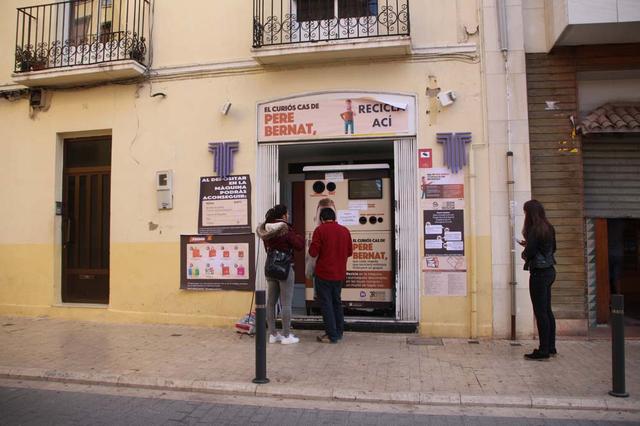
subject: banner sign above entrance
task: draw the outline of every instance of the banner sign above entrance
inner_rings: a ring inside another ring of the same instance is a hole
[[[258,142],[268,142],[294,140],[370,138],[375,137],[410,136],[415,134],[415,97],[407,95],[380,94],[361,92],[346,92],[344,93],[329,93],[289,98],[258,105]]]

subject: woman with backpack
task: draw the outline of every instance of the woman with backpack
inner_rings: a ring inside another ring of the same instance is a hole
[[[527,360],[545,360],[557,354],[555,343],[556,333],[556,326],[555,319],[551,306],[551,287],[556,277],[554,254],[556,250],[555,230],[546,217],[545,211],[541,203],[536,200],[528,200],[523,207],[525,215],[524,224],[522,232],[524,240],[518,242],[524,247],[521,258],[525,261],[524,269],[530,271],[529,290],[537,326],[539,339],[539,347],[532,352],[524,355]]]
[[[293,265],[290,260],[288,270],[284,272],[287,276],[283,279],[271,277],[265,274],[268,286],[267,293],[267,321],[269,332],[269,343],[294,344],[299,342],[299,338],[290,332],[291,320],[291,308],[293,296],[295,275],[293,269]],[[293,250],[299,251],[304,249],[304,237],[296,233],[289,221],[287,206],[279,204],[268,210],[265,216],[265,222],[259,225],[256,232],[263,241],[267,254],[276,251],[289,255],[289,259],[293,260]],[[278,299],[280,299],[282,315],[282,333],[276,332],[275,317],[275,309]]]

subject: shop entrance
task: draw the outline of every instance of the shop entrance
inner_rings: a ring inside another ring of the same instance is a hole
[[[402,331],[415,331],[420,317],[420,272],[418,207],[416,121],[416,96],[408,94],[355,91],[329,91],[287,97],[260,103],[257,108],[257,156],[256,201],[259,221],[276,202],[286,204],[297,231],[305,235],[307,218],[325,195],[337,194],[338,184],[333,177],[349,180],[357,176],[345,177],[346,170],[329,170],[375,163],[386,175],[375,177],[388,185],[387,215],[368,212],[369,206],[378,203],[344,197],[342,219],[347,221],[360,220],[353,212],[362,210],[367,221],[376,215],[376,228],[384,227],[390,241],[385,241],[384,248],[370,245],[381,238],[361,236],[363,245],[357,249],[391,252],[384,269],[390,278],[381,293],[379,288],[370,288],[364,278],[360,283],[364,288],[353,294],[354,286],[350,291],[351,304],[347,306],[347,325],[352,331],[360,323],[363,330],[374,330],[377,324],[383,324],[379,329]],[[312,287],[305,291],[304,256],[301,252],[296,258],[296,290],[294,296],[294,316],[308,324],[321,321],[312,299]],[[324,191],[314,198],[315,206],[308,204],[315,177],[307,173],[320,172],[326,190],[329,183],[336,184],[336,190]],[[369,182],[362,183],[360,189],[370,195],[375,188],[369,176],[363,178]],[[261,244],[257,247],[258,268],[262,267],[266,254]],[[378,296],[386,306],[361,303]],[[256,288],[266,288],[265,277],[257,274]],[[369,274],[372,282],[383,274]],[[348,183],[343,190],[349,192]]]
[[[339,219],[350,229],[356,245],[355,256],[364,258],[366,253],[375,253],[380,259],[356,261],[355,268],[351,259],[346,288],[342,291],[346,318],[383,318],[394,319],[396,314],[395,297],[395,248],[393,235],[394,217],[392,205],[394,200],[393,185],[394,150],[393,141],[349,142],[285,145],[279,148],[280,201],[289,206],[295,230],[309,238],[315,226],[313,217],[319,200],[327,198],[334,201]],[[299,318],[319,317],[319,306],[314,300],[312,281],[305,278],[304,268],[305,260],[304,253],[296,253],[295,262],[296,281],[293,306],[294,315]],[[362,204],[362,217],[366,216],[365,202],[371,210],[366,218],[366,224],[362,226],[360,214],[354,218],[356,208]],[[365,244],[373,245],[369,251],[359,251],[357,247],[370,248]],[[371,282],[365,286],[365,274]],[[376,223],[370,223],[374,215]]]
[[[87,303],[108,304],[109,300],[110,195],[111,145],[111,137],[85,139],[68,139],[64,141],[62,232],[62,301],[72,303]]]
[[[600,273],[597,282],[598,323],[607,323],[609,319],[609,307],[612,294],[622,294],[624,298],[625,325],[629,327],[640,328],[640,283],[637,278],[640,274],[640,219],[616,218],[612,219],[595,219],[596,247],[596,259]]]
[[[607,324],[610,317],[610,302],[612,294],[623,294],[625,301],[625,324],[632,328],[629,332],[636,336],[640,331],[640,283],[637,278],[640,274],[640,197],[640,139],[633,134],[621,134],[587,135],[583,140],[584,190],[585,215],[587,219],[587,243],[596,249],[588,252],[588,257],[595,253],[595,280],[589,280],[591,288],[595,289],[596,324]]]

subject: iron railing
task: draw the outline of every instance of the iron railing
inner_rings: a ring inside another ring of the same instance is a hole
[[[149,41],[150,15],[150,0],[70,0],[50,4],[17,8],[15,72],[25,72],[46,69],[94,64],[132,59],[144,65],[147,63],[147,45]]]
[[[265,46],[284,45],[300,43],[378,37],[408,36],[410,32],[409,0],[253,0],[253,48],[259,48]]]

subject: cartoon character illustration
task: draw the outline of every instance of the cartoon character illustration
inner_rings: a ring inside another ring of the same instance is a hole
[[[352,102],[350,98],[345,101],[345,106],[346,110],[339,115],[344,122],[344,131],[345,135],[351,133],[349,134],[354,134],[354,118],[355,114],[352,109]]]
[[[422,176],[421,178],[421,182],[420,187],[422,191],[421,198],[422,199],[426,199],[427,197],[427,190],[429,183],[426,178],[426,176]]]

